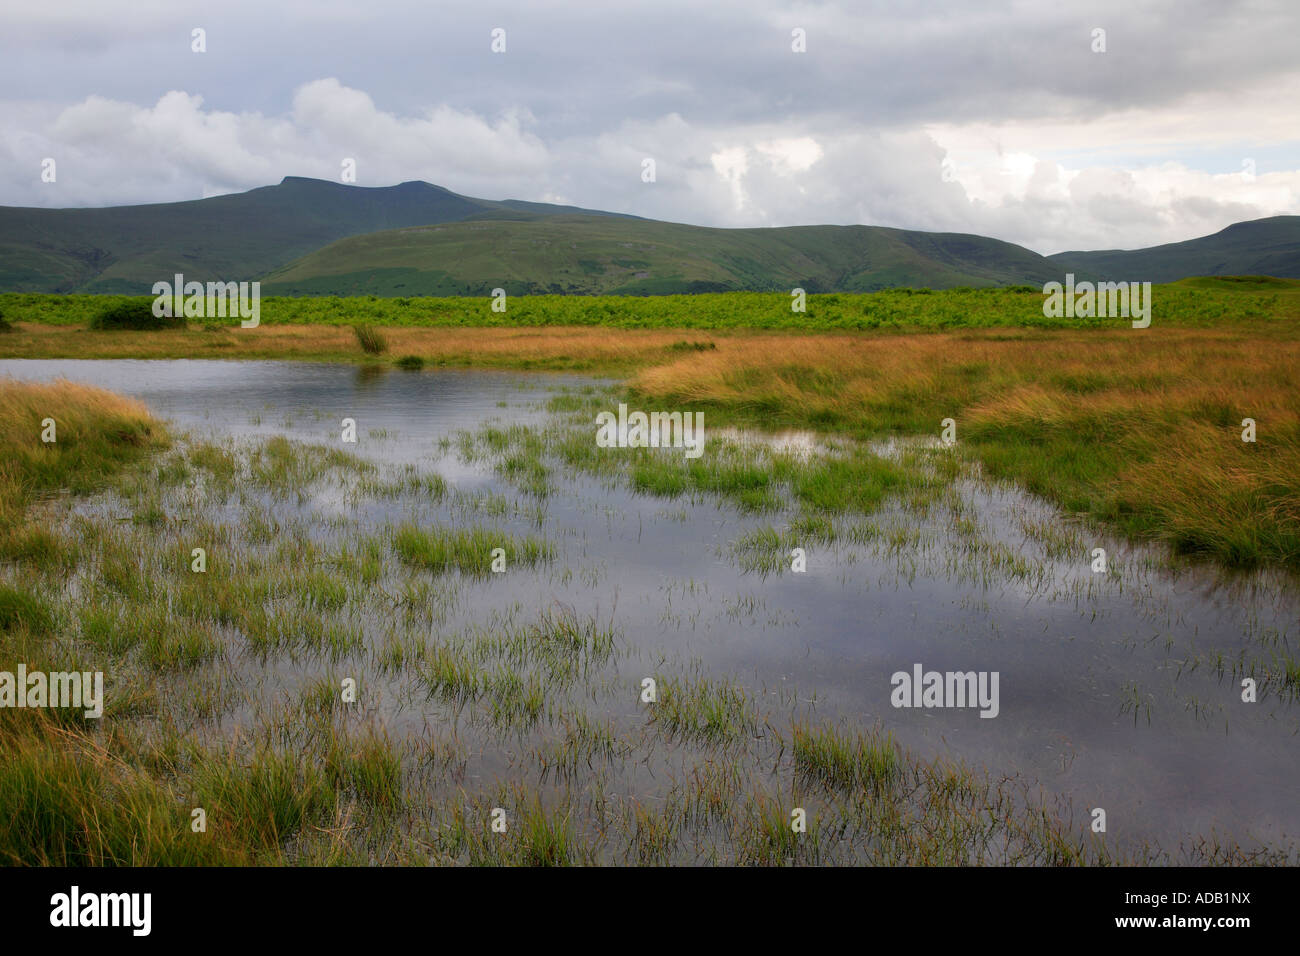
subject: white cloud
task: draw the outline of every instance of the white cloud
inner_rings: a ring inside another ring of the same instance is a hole
[[[510,103],[490,115],[435,102],[406,113],[382,108],[368,92],[327,77],[297,86],[285,111],[273,114],[212,108],[198,93],[172,89],[145,106],[92,94],[59,110],[37,102],[0,102],[0,203],[67,206],[189,199],[274,183],[287,174],[338,180],[343,158],[356,159],[359,185],[386,185],[419,178],[471,196],[558,201],[701,225],[744,226],[859,223],[991,235],[1048,253],[1068,248],[1136,247],[1205,235],[1238,220],[1300,211],[1300,168],[1277,168],[1276,156],[1296,139],[1270,98],[1200,94],[1165,108],[1100,113],[1083,123],[1013,121],[869,128],[817,113],[782,121],[693,122],[680,112],[623,121],[610,128],[545,137],[530,110]],[[1244,178],[1234,157],[1226,172],[1195,167],[1188,143],[1229,156],[1272,150],[1253,178]],[[40,183],[39,162],[50,155],[60,164],[57,184]],[[641,182],[641,162],[655,158],[657,182]],[[942,180],[944,159],[951,163],[955,181]],[[1300,84],[1282,86],[1300,97]]]
[[[815,139],[806,136],[797,138],[773,140],[756,144],[757,150],[771,161],[775,169],[787,175],[806,171],[824,155],[824,151]]]
[[[718,176],[727,183],[731,191],[734,210],[742,213],[748,201],[742,181],[748,172],[747,150],[743,147],[732,146],[715,152],[710,157],[710,162]]]
[[[494,193],[502,180],[524,183],[543,174],[548,164],[548,148],[526,128],[530,119],[525,110],[509,110],[492,120],[442,105],[418,117],[400,117],[379,109],[365,92],[345,87],[333,78],[303,84],[295,93],[290,113],[272,118],[256,112],[237,113],[206,108],[202,96],[171,90],[148,108],[95,96],[61,110],[43,129],[27,130],[23,146],[0,158],[4,182],[0,202],[53,206],[94,205],[193,198],[267,185],[289,174],[338,180],[344,157],[357,159],[358,185],[386,185],[403,180],[421,179]],[[31,122],[32,108],[0,103],[0,122],[7,126]],[[41,184],[33,160],[53,156],[60,167],[56,184]]]

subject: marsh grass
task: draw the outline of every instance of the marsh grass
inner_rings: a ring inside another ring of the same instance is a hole
[[[833,728],[797,724],[792,729],[791,748],[796,772],[833,788],[846,791],[869,789],[878,790],[889,785],[898,778],[900,764],[893,739],[887,735],[839,732]]]
[[[187,622],[184,626],[177,628],[149,628],[142,637],[141,648],[143,661],[154,670],[186,670],[194,668],[207,661],[220,657],[223,651],[223,644],[219,636],[205,626],[194,622]]]
[[[865,514],[875,510],[888,493],[904,485],[910,476],[905,470],[892,462],[868,453],[861,453],[852,457],[827,457],[799,470],[792,484],[793,495],[813,513],[851,512]]]
[[[444,860],[478,866],[516,866],[537,867],[566,866],[591,862],[591,852],[578,838],[571,820],[573,806],[546,807],[537,796],[517,788],[510,791],[502,791],[489,800],[476,799],[466,804],[441,807],[438,816],[446,821],[435,834],[433,845],[436,854]],[[493,832],[487,825],[497,807],[505,811],[506,830],[502,833]]]
[[[34,522],[24,523],[15,522],[8,525],[0,525],[0,561],[20,563],[42,573],[64,573],[76,564],[76,557],[72,543],[63,536],[48,528]]]
[[[314,763],[301,760],[300,755],[277,752],[268,748],[262,748],[247,754],[231,749],[202,755],[192,774],[195,805],[208,809],[209,828],[222,834],[236,835],[257,855],[279,856],[286,842],[306,826],[327,822],[336,807],[338,796],[325,770]]]
[[[430,696],[440,696],[462,707],[482,701],[485,717],[497,728],[527,728],[558,713],[558,694],[591,677],[614,656],[617,638],[611,626],[592,618],[579,618],[571,609],[545,610],[536,621],[480,628],[451,641],[426,648],[419,672]],[[572,718],[579,729],[590,730],[590,725],[581,718]]]
[[[83,734],[47,726],[41,733],[0,731],[5,751],[4,767],[0,772],[0,859],[8,865],[53,866],[138,866],[242,863],[247,857],[224,841],[177,839],[188,830],[188,814],[168,789],[147,773],[123,763]]]
[[[745,866],[765,866],[816,865],[821,859],[821,827],[817,818],[810,813],[807,819],[805,832],[797,834],[793,829],[790,811],[781,802],[762,796],[751,796],[746,801],[735,824],[735,838],[737,846],[736,863]]]
[[[559,550],[545,534],[521,537],[492,525],[529,512],[499,493],[450,493],[441,477],[413,468],[376,468],[344,453],[273,440],[246,445],[188,441],[146,462],[137,451],[96,478],[104,493],[48,515],[17,514],[6,538],[0,586],[0,653],[35,667],[104,669],[110,686],[105,718],[93,723],[70,711],[0,711],[0,861],[33,865],[464,864],[533,866],[594,863],[1062,865],[1183,860],[1215,863],[1288,859],[1285,850],[1206,843],[1180,856],[1144,846],[1120,855],[1070,815],[1004,778],[911,754],[880,731],[822,723],[804,694],[762,692],[627,641],[614,611],[596,615],[553,601],[538,609],[489,583],[491,548],[504,547],[509,571],[533,569],[546,581]],[[960,562],[990,562],[999,581],[1035,577],[1033,560],[1000,551],[963,497],[944,490],[967,477],[946,450],[897,448],[887,453],[847,440],[821,458],[799,459],[774,449],[721,445],[721,461],[701,470],[672,461],[688,493],[731,504],[746,515],[734,546],[763,560],[795,543],[870,547],[906,560],[943,562],[949,553],[930,544],[936,526],[953,523]],[[467,450],[495,468],[517,455],[546,467],[553,487],[566,466],[623,484],[641,461],[591,448],[590,412],[609,396],[595,389],[552,398],[553,416],[586,419],[537,430],[495,425],[467,439]],[[291,497],[301,483],[347,487],[352,502],[376,506],[375,513],[351,522]],[[1295,684],[1295,667],[1277,637],[1276,681]],[[765,613],[758,587],[735,602],[737,615]],[[639,679],[658,674],[659,701],[638,704]],[[197,541],[208,546],[208,572],[192,573],[188,555]],[[790,831],[793,806],[808,809],[808,833]],[[192,833],[190,810],[207,810],[208,833]],[[345,676],[359,681],[359,702],[340,699]],[[780,506],[759,520],[748,515],[766,495]],[[507,595],[500,603],[469,604],[475,590]],[[506,833],[489,828],[493,807],[507,810]],[[691,580],[669,592],[709,601]]]
[[[546,499],[553,491],[552,475],[544,460],[547,448],[546,437],[537,430],[520,424],[504,427],[485,425],[476,432],[460,431],[454,439],[461,460],[470,463],[487,460],[492,463],[496,473],[520,490],[538,500]]]
[[[949,457],[946,463],[910,451],[894,460],[886,457],[865,442],[849,442],[815,455],[798,454],[744,434],[740,440],[727,437],[708,437],[702,457],[690,460],[678,449],[631,448],[606,450],[595,446],[592,417],[614,399],[610,392],[591,391],[583,393],[566,393],[552,398],[546,406],[562,421],[542,433],[546,448],[570,469],[602,477],[624,476],[630,488],[638,492],[670,499],[686,495],[721,500],[748,514],[773,513],[795,502],[801,510],[791,529],[803,537],[827,544],[835,538],[833,515],[870,514],[891,498],[904,498],[915,511],[922,511],[940,498],[962,468]],[[537,448],[537,442],[518,437],[524,426],[511,427],[512,443]]]
[[[583,711],[562,716],[563,737],[549,741],[538,749],[535,756],[542,769],[541,778],[543,782],[552,774],[567,780],[577,778],[583,769],[590,771],[597,765],[611,765],[632,752],[633,747],[618,734],[611,718],[593,718]]]
[[[335,738],[331,740],[325,755],[325,773],[336,789],[348,791],[367,806],[386,812],[393,812],[400,808],[403,800],[402,753],[382,732],[371,729],[366,735],[358,737]]]
[[[1266,563],[1300,568],[1300,415],[1295,406],[1291,371],[1300,363],[1300,344],[1279,325],[1251,332],[1171,328],[1149,337],[1114,331],[1029,333],[1009,338],[977,333],[862,338],[814,337],[778,350],[758,341],[731,340],[714,352],[693,354],[638,374],[630,381],[636,401],[667,408],[687,404],[718,420],[778,427],[810,427],[863,439],[885,436],[938,436],[942,419],[952,417],[958,424],[958,446],[980,462],[988,476],[1009,479],[1069,511],[1099,520],[1134,538],[1161,541],[1180,553],[1204,556],[1228,566],[1250,568]],[[829,474],[801,486],[811,501],[825,501],[838,476]],[[1241,420],[1269,421],[1268,436],[1251,445],[1241,441]],[[894,480],[888,473],[862,475],[864,504]]]
[[[758,731],[762,722],[749,696],[735,684],[703,678],[665,679],[659,683],[659,700],[652,712],[652,721],[671,737],[721,744],[736,743]]]
[[[466,528],[424,528],[407,523],[392,532],[392,545],[399,558],[413,567],[440,575],[455,570],[467,575],[482,577],[491,574],[492,552],[498,548],[504,549],[507,568],[516,566],[531,567],[553,560],[555,553],[554,548],[548,541],[532,536],[519,537],[481,526]]]
[[[780,573],[787,567],[789,550],[796,546],[797,539],[793,536],[783,534],[770,524],[765,524],[741,534],[731,545],[730,550],[742,571],[764,574]]]
[[[50,607],[40,596],[22,588],[5,585],[0,585],[0,630],[11,631],[20,629],[37,634],[47,634],[53,631],[55,622],[54,614]]]
[[[488,673],[461,650],[451,647],[434,647],[427,653],[422,676],[429,686],[431,694],[439,694],[461,702],[477,698],[489,681]]]
[[[9,527],[18,520],[23,510],[35,497],[64,489],[85,494],[97,488],[117,469],[166,444],[166,432],[142,404],[97,388],[60,381],[46,385],[0,381],[0,447],[5,451],[0,461],[0,527]],[[54,419],[56,442],[41,441],[45,419]]]
[[[282,497],[293,493],[302,498],[317,481],[332,473],[366,476],[373,474],[376,468],[372,463],[340,449],[317,445],[303,445],[277,435],[258,446],[250,461],[248,476],[253,483]]]

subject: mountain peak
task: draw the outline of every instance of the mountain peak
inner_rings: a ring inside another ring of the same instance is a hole
[[[305,177],[288,175],[283,177],[279,185],[304,184],[316,184],[337,185],[329,181],[310,177]]]
[[[318,178],[288,175],[283,177],[279,185],[306,185],[314,187],[338,187],[360,189],[376,189],[399,190],[409,193],[419,190],[432,190],[442,193],[456,195],[443,187],[420,180],[411,180],[394,185],[372,186],[364,186],[353,183],[342,183]]]
[[[960,285],[1044,284],[1067,268],[1088,279],[1111,276],[1162,282],[1194,275],[1266,275],[1300,278],[1300,216],[1273,217],[1234,225],[1213,236],[1147,250],[1061,253],[1048,259],[1003,241],[964,234],[925,233],[865,226],[808,226],[783,229],[707,229],[546,203],[474,199],[422,180],[364,186],[305,176],[284,176],[279,184],[183,203],[58,210],[0,208],[0,291],[146,294],[160,274],[203,273],[229,281],[270,277],[285,294],[485,294],[511,276],[512,292],[644,294],[803,287],[811,291],[867,291],[901,285],[945,288]],[[531,250],[526,258],[509,251],[523,246]],[[407,234],[407,228],[446,226]]]

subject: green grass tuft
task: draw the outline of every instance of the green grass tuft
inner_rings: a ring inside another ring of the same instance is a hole
[[[380,332],[372,326],[364,325],[357,325],[353,327],[359,345],[366,354],[379,355],[386,351],[388,347],[386,340]]]
[[[553,560],[554,548],[549,542],[532,536],[516,537],[500,531],[479,526],[468,528],[423,528],[409,523],[396,529],[392,538],[394,550],[403,561],[414,567],[440,574],[455,570],[467,575],[484,576],[491,573],[492,553],[497,548],[504,549],[507,570],[517,566],[531,567]]]

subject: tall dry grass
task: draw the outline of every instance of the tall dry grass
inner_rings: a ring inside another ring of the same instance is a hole
[[[730,334],[675,329],[632,330],[598,327],[491,328],[442,328],[384,327],[381,331],[391,355],[419,357],[430,365],[478,366],[622,372],[662,362],[682,354],[681,343],[707,343],[724,339]],[[300,359],[351,362],[367,358],[358,348],[356,334],[347,326],[317,325],[271,325],[249,330],[237,329],[139,332],[128,335],[28,323],[4,339],[0,353],[7,358],[137,358]]]
[[[720,340],[716,351],[692,354],[635,375],[631,384],[648,402],[710,406],[728,415],[775,425],[813,426],[868,437],[887,433],[939,435],[942,418],[956,419],[959,438],[993,474],[1010,478],[1068,508],[1110,520],[1133,535],[1163,539],[1180,551],[1203,553],[1236,567],[1270,563],[1300,567],[1300,342],[1276,336],[1258,339],[1246,333],[1180,329],[1034,333],[981,332],[877,337],[819,336],[774,343],[749,337]],[[1257,422],[1258,442],[1242,442],[1243,418]]]
[[[143,404],[102,389],[63,380],[43,385],[0,379],[0,525],[9,525],[20,519],[24,507],[35,495],[63,489],[81,493],[97,485],[110,470],[165,441],[165,432]],[[47,419],[54,422],[53,442],[42,441]]]

